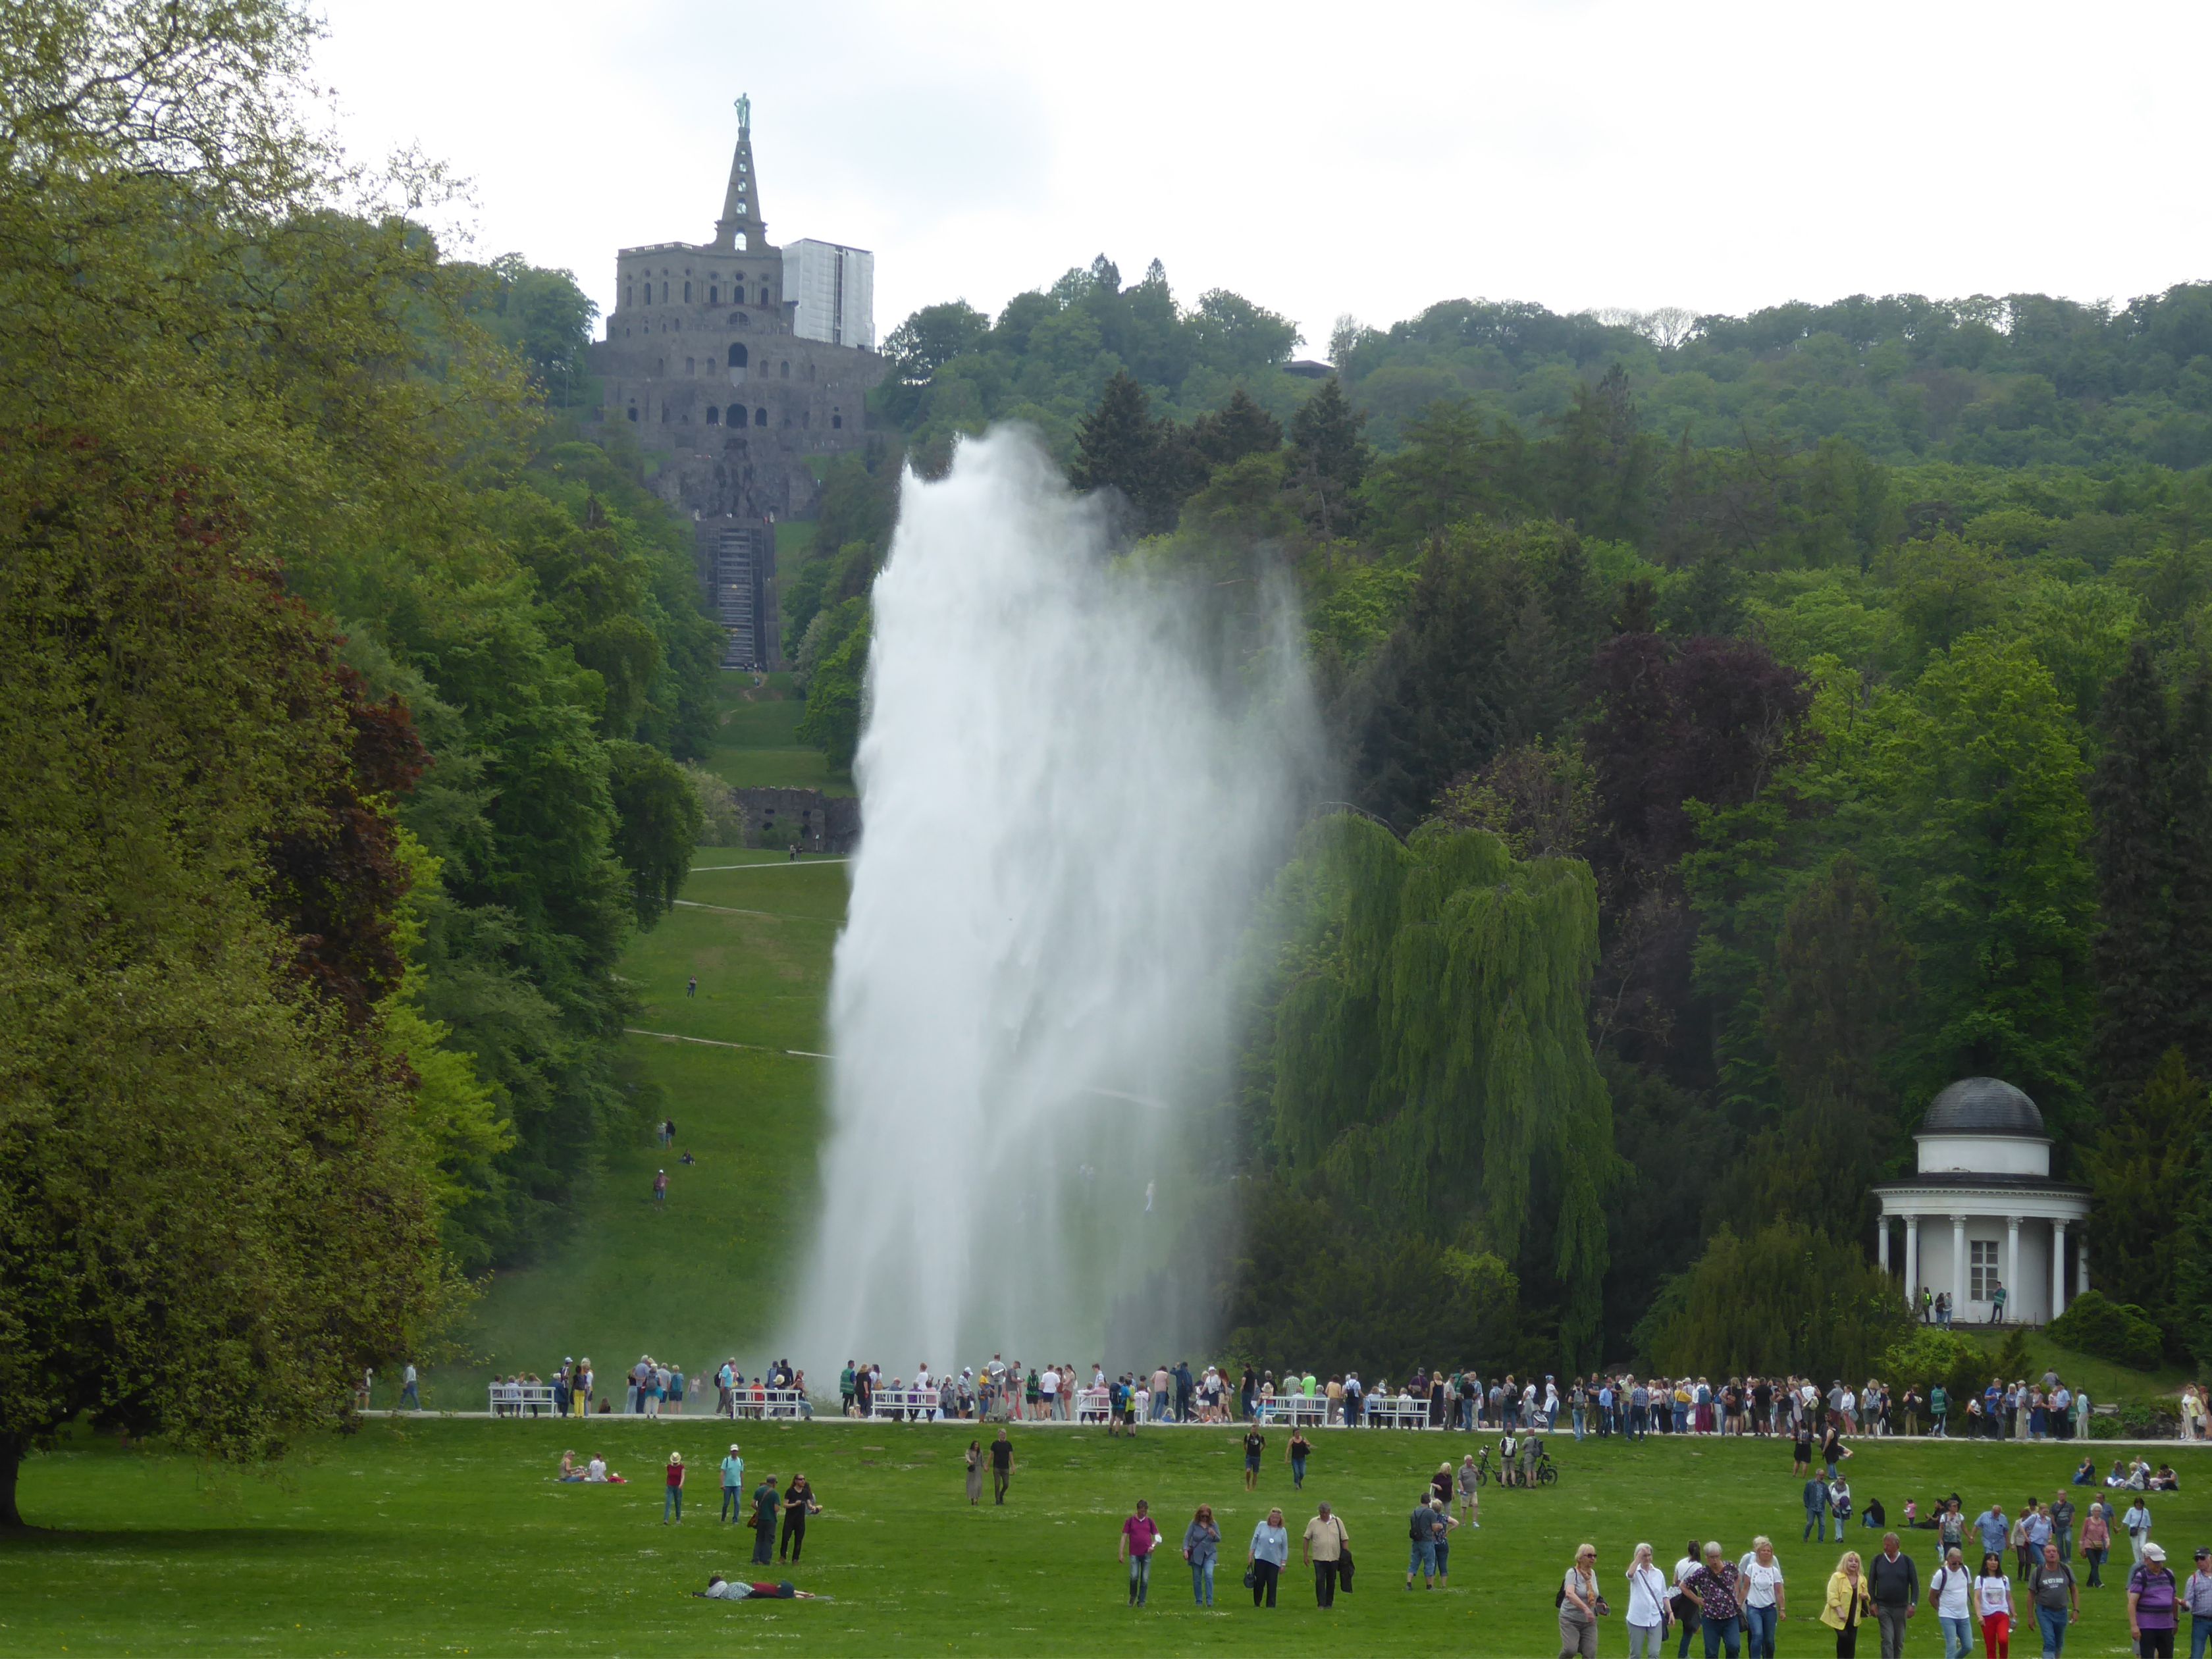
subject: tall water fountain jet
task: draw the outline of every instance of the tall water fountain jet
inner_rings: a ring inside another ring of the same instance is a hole
[[[818,1224],[786,1350],[818,1376],[873,1356],[889,1376],[988,1358],[1088,1362],[1104,1356],[1108,1320],[1133,1340],[1188,1339],[1120,1301],[1164,1265],[1199,1196],[1201,1122],[1230,1091],[1232,959],[1254,901],[1286,844],[1308,710],[1286,605],[1263,672],[1223,663],[1205,586],[1176,583],[1109,560],[1100,515],[1070,495],[1032,437],[1003,431],[963,445],[942,483],[905,479],[898,529],[873,593],[870,711],[855,762],[864,829],[832,976],[832,1134],[822,1163]],[[1212,1261],[1180,1264],[1202,1283],[1217,1276]]]

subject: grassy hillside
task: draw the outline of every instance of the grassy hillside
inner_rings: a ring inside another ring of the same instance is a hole
[[[787,1267],[805,1236],[821,1114],[822,1060],[785,1051],[819,1054],[830,950],[845,910],[845,865],[753,851],[702,848],[678,910],[634,945],[623,966],[641,1001],[635,1025],[667,1036],[631,1036],[640,1085],[659,1091],[652,1115],[674,1119],[678,1138],[669,1153],[646,1131],[615,1155],[567,1240],[531,1267],[498,1275],[477,1314],[469,1343],[481,1363],[434,1374],[428,1403],[481,1408],[485,1367],[549,1373],[568,1354],[590,1355],[609,1376],[647,1351],[693,1368],[766,1340]],[[672,1178],[665,1207],[653,1203],[652,1178],[663,1167]]]
[[[21,1501],[40,1531],[0,1544],[0,1650],[27,1654],[647,1654],[790,1652],[827,1656],[985,1652],[1538,1655],[1557,1651],[1552,1594],[1577,1542],[1593,1540],[1613,1613],[1601,1629],[1603,1652],[1623,1650],[1624,1568],[1637,1540],[1652,1541],[1668,1569],[1688,1536],[1720,1539],[1733,1557],[1759,1531],[1777,1539],[1793,1615],[1779,1631],[1784,1654],[1828,1653],[1834,1644],[1812,1620],[1839,1545],[1801,1542],[1802,1509],[1785,1442],[1553,1442],[1564,1478],[1549,1490],[1486,1492],[1480,1530],[1454,1533],[1449,1590],[1405,1592],[1406,1512],[1439,1458],[1457,1458],[1474,1436],[1322,1433],[1303,1493],[1292,1492],[1274,1433],[1257,1495],[1242,1492],[1235,1431],[1147,1431],[1132,1443],[1089,1431],[1015,1429],[1018,1468],[1007,1507],[966,1505],[959,1460],[974,1425],[738,1427],[696,1418],[586,1427],[549,1422],[368,1424],[357,1436],[318,1443],[275,1478],[240,1477],[87,1435],[26,1465]],[[1850,1470],[1861,1501],[1960,1492],[1969,1510],[2060,1488],[2073,1462],[2066,1447],[1861,1441]],[[1295,1556],[1275,1610],[1255,1610],[1239,1585],[1244,1547],[1267,1504],[1281,1504],[1295,1534],[1322,1498],[1343,1512],[1359,1567],[1355,1592],[1322,1613]],[[735,1437],[751,1477],[807,1473],[823,1504],[799,1568],[750,1568],[748,1530],[717,1525],[716,1459]],[[2190,1547],[2212,1534],[2205,1453],[2181,1454],[2185,1491],[2153,1503],[2155,1529],[2185,1571]],[[1146,1610],[1129,1609],[1115,1551],[1121,1520],[1142,1496],[1167,1528]],[[1215,1505],[1224,1543],[1214,1611],[1198,1611],[1176,1548],[1197,1503]],[[690,1598],[712,1572],[789,1578],[834,1601],[732,1605]],[[2069,1653],[2125,1652],[2123,1589],[2086,1590]],[[622,1487],[560,1486],[550,1479],[562,1448],[601,1451],[635,1483]],[[663,1528],[660,1464],[678,1449],[692,1470],[684,1524]],[[1908,1650],[1933,1656],[1940,1638],[1923,1607]],[[1911,1532],[1905,1547],[1929,1571],[1933,1534]],[[1880,1534],[1853,1525],[1849,1546],[1870,1553]]]
[[[2179,1395],[2190,1373],[2171,1365],[2154,1371],[2139,1371],[2066,1348],[2047,1338],[2039,1328],[2026,1333],[2031,1377],[2040,1377],[2046,1370],[2055,1370],[2069,1385],[2087,1389],[2094,1402],[2112,1403],[2120,1399]],[[1954,1327],[1994,1354],[2002,1343],[1995,1334],[1966,1326]]]
[[[830,770],[821,750],[799,744],[795,734],[804,708],[787,672],[763,675],[726,674],[721,686],[718,747],[702,764],[732,787],[813,788],[848,797],[855,792],[850,773]]]

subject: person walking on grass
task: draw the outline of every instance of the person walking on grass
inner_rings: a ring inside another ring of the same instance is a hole
[[[1881,1659],[1902,1659],[1906,1627],[1910,1618],[1917,1614],[1920,1590],[1917,1566],[1911,1556],[1902,1553],[1897,1534],[1888,1531],[1883,1534],[1881,1549],[1868,1566],[1869,1592],[1880,1632]]]
[[[1431,1495],[1425,1492],[1418,1501],[1409,1520],[1410,1553],[1405,1588],[1410,1591],[1416,1571],[1422,1576],[1424,1590],[1433,1589],[1437,1569],[1436,1546],[1440,1528],[1430,1500]]]
[[[1976,1610],[1980,1624],[1987,1659],[2010,1659],[2008,1641],[2013,1613],[2011,1580],[2007,1575],[2002,1553],[1985,1550],[1974,1587]]]
[[[764,1566],[771,1564],[775,1547],[781,1496],[776,1479],[772,1474],[763,1475],[763,1481],[752,1494],[753,1512],[750,1523],[755,1530],[752,1559],[754,1564]]]
[[[1596,1587],[1596,1552],[1594,1545],[1587,1542],[1579,1545],[1557,1596],[1560,1639],[1560,1659],[1598,1659],[1597,1619],[1604,1607]]]
[[[1302,1559],[1314,1571],[1317,1607],[1333,1607],[1342,1554],[1349,1539],[1341,1520],[1334,1515],[1330,1505],[1324,1501],[1304,1530],[1301,1545]]]
[[[2179,1602],[2174,1575],[2166,1566],[2165,1548],[2154,1542],[2143,1544],[2141,1562],[2132,1569],[2127,1583],[2129,1629],[2142,1659],[2172,1659]]]
[[[1480,1484],[1478,1467],[1472,1452],[1464,1455],[1456,1475],[1459,1506],[1465,1522],[1480,1530],[1479,1510],[1480,1499],[1479,1489]]]
[[[2182,1605],[2190,1614],[2191,1622],[2191,1659],[2203,1659],[2209,1638],[2212,1640],[2212,1550],[2200,1547],[2196,1552],[2194,1571],[2184,1583],[2181,1593]]]
[[[721,1509],[719,1519],[722,1522],[734,1523],[741,1522],[744,1515],[743,1484],[744,1467],[738,1445],[732,1443],[720,1466],[721,1492]]]
[[[1760,1535],[1753,1539],[1753,1549],[1738,1562],[1738,1570],[1744,1586],[1743,1609],[1747,1659],[1774,1659],[1778,1623],[1786,1618],[1786,1589],[1783,1571],[1768,1537]]]
[[[1685,1580],[1684,1588],[1698,1603],[1707,1659],[1716,1659],[1724,1646],[1728,1659],[1739,1659],[1742,1622],[1741,1586],[1739,1571],[1726,1560],[1720,1543],[1710,1540],[1701,1548],[1699,1566]]]
[[[1200,1504],[1186,1530],[1182,1546],[1183,1558],[1192,1570],[1194,1601],[1198,1607],[1211,1608],[1214,1604],[1214,1588],[1220,1535],[1210,1505]]]
[[[665,1169],[657,1170],[652,1188],[653,1203],[657,1206],[665,1206],[669,1183]]]
[[[2043,1557],[2030,1583],[2030,1594],[2041,1638],[2043,1659],[2061,1659],[2069,1626],[2079,1619],[2078,1589],[2072,1570],[2063,1559],[2056,1541],[2044,1545]]]
[[[1666,1628],[1669,1617],[1669,1587],[1664,1576],[1656,1566],[1650,1543],[1638,1542],[1626,1575],[1629,1586],[1626,1620],[1630,1638],[1629,1659],[1662,1659]]]
[[[2110,1553],[2111,1510],[2100,1498],[2093,1498],[2083,1521],[2081,1539],[2083,1557],[2088,1565],[2087,1588],[2102,1588],[2101,1568]]]
[[[1146,1605],[1152,1556],[1158,1539],[1159,1528],[1150,1516],[1147,1500],[1139,1499],[1133,1515],[1125,1520],[1117,1547],[1117,1559],[1127,1562],[1128,1576],[1128,1605],[1134,1607]]]
[[[1248,1574],[1255,1608],[1262,1605],[1263,1593],[1267,1607],[1275,1607],[1279,1577],[1288,1563],[1289,1540],[1282,1510],[1275,1507],[1255,1526],[1248,1550]]]
[[[663,1525],[671,1524],[672,1516],[674,1522],[680,1523],[682,1516],[682,1498],[685,1472],[681,1453],[672,1452],[666,1467]]]
[[[1936,1614],[1944,1638],[1944,1659],[1968,1659],[1972,1648],[1973,1608],[1972,1575],[1965,1562],[1962,1548],[1955,1543],[1947,1548],[1943,1560],[1930,1577],[1928,1600]]]
[[[783,1492],[781,1532],[777,1551],[778,1562],[783,1562],[787,1549],[789,1563],[796,1565],[800,1561],[809,1516],[821,1513],[823,1508],[816,1500],[811,1486],[804,1474],[795,1473],[788,1487]]]
[[[1009,1489],[1013,1466],[1012,1450],[1007,1430],[1001,1425],[990,1449],[992,1464],[994,1504],[1003,1506]]]
[[[1855,1659],[1857,1630],[1871,1615],[1872,1605],[1859,1552],[1848,1551],[1840,1559],[1828,1583],[1821,1621],[1836,1632],[1837,1659]]]
[[[1255,1492],[1259,1478],[1261,1464],[1267,1437],[1255,1426],[1249,1429],[1243,1437],[1243,1482],[1246,1492]]]
[[[2151,1534],[2152,1517],[2144,1498],[2138,1493],[2122,1516],[2122,1525],[2128,1535],[2134,1563],[2139,1566],[2144,1560]]]
[[[979,1441],[972,1440],[964,1455],[967,1498],[971,1506],[979,1506],[981,1489],[981,1473],[984,1455]]]
[[[1802,1489],[1802,1497],[1806,1516],[1803,1540],[1826,1541],[1826,1520],[1831,1500],[1831,1491],[1826,1479],[1820,1474],[1808,1473]],[[1838,1534],[1839,1539],[1843,1529],[1839,1522]]]
[[[1286,1449],[1286,1458],[1292,1474],[1294,1490],[1301,1490],[1311,1448],[1301,1429],[1294,1427]]]

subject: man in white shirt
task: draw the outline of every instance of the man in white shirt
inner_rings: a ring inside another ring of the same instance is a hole
[[[419,1411],[421,1407],[418,1389],[418,1375],[416,1366],[410,1362],[405,1364],[403,1373],[403,1386],[400,1404],[400,1409]]]
[[[1056,1366],[1047,1365],[1039,1371],[1038,1382],[1042,1415],[1047,1420],[1051,1420],[1057,1416],[1060,1376]]]

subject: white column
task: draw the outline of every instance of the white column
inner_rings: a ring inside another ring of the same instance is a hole
[[[1908,1213],[1905,1219],[1905,1292],[1908,1307],[1917,1319],[1919,1316],[1918,1289],[1919,1265],[1919,1216]]]
[[[2078,1246],[2077,1270],[2075,1279],[2075,1293],[2077,1297],[2091,1289],[2089,1269],[2089,1253],[2086,1238]]]
[[[1885,1210],[1878,1220],[1877,1255],[1879,1266],[1886,1275],[1890,1270],[1890,1218]]]
[[[2064,1312],[2065,1306],[2066,1261],[2065,1257],[2067,1224],[2063,1218],[2052,1220],[2051,1319],[2055,1320]]]
[[[1953,1215],[1953,1251],[1954,1282],[1951,1298],[1953,1320],[1963,1322],[1966,1317],[1968,1276],[1966,1232],[1966,1218],[1962,1215]]]
[[[2007,1261],[2003,1284],[2007,1292],[2008,1312],[2012,1312],[2020,1295],[2018,1285],[2019,1248],[2021,1223],[2021,1217],[2008,1217]]]

